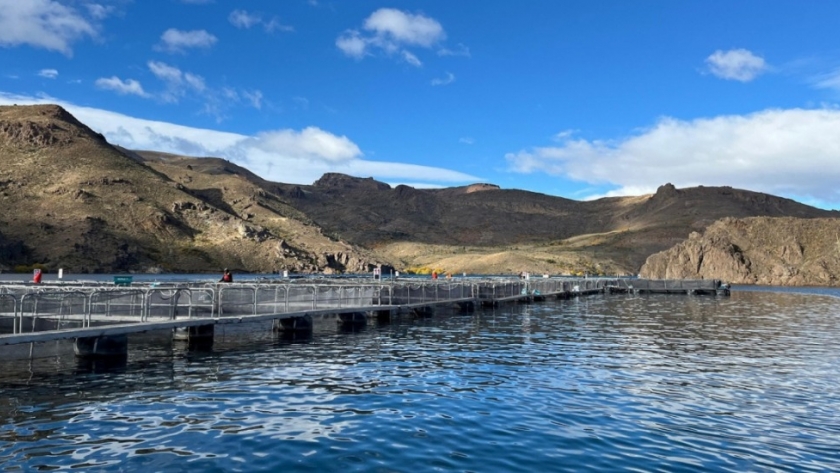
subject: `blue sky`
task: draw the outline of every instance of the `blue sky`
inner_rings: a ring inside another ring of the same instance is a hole
[[[309,184],[329,170],[426,188],[485,182],[576,199],[649,193],[668,181],[678,186],[726,185],[785,196],[826,208],[840,208],[840,43],[835,32],[840,3],[832,1],[545,1],[507,2],[286,0],[282,1],[164,0],[0,0],[0,104],[58,102],[113,143],[133,148],[227,158],[273,181]]]

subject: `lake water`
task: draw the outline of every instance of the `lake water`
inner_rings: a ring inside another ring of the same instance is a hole
[[[430,318],[405,317],[356,331],[343,331],[332,321],[319,321],[311,337],[288,339],[258,327],[246,332],[219,334],[211,351],[195,352],[153,334],[131,339],[128,361],[116,367],[76,360],[72,355],[26,361],[0,362],[0,471],[74,470],[111,471],[474,471],[478,472],[593,471],[823,471],[840,469],[840,292],[813,289],[824,294],[735,290],[730,298],[614,295],[483,309],[467,316],[442,311]]]

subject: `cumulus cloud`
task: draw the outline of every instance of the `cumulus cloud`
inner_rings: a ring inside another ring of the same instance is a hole
[[[200,106],[200,112],[214,117],[220,122],[226,118],[226,112],[236,106],[248,106],[258,109],[262,108],[264,100],[263,94],[260,90],[238,89],[227,87],[218,88],[207,85],[204,77],[187,71],[183,71],[179,68],[161,61],[148,61],[147,66],[150,73],[160,81],[158,88],[153,87],[149,90],[144,89],[138,81],[133,79],[123,80],[115,76],[108,78],[100,78],[95,83],[98,88],[115,92],[122,95],[134,95],[155,100],[164,103],[176,104],[185,101],[199,102]]]
[[[768,66],[762,58],[745,49],[734,49],[727,51],[717,50],[706,59],[706,63],[711,73],[716,76],[723,79],[747,82],[751,81],[767,70]]]
[[[407,48],[412,47],[431,48],[437,45],[446,38],[446,34],[442,26],[437,20],[419,13],[414,14],[390,8],[381,8],[370,15],[363,23],[362,30],[352,29],[346,31],[336,39],[336,46],[348,56],[358,59],[380,52],[390,56],[398,55],[409,64],[416,66],[423,65],[418,57]]]
[[[343,51],[347,55],[356,59],[360,59],[369,53],[367,52],[368,44],[368,40],[362,37],[358,31],[350,30],[336,40],[337,47]]]
[[[364,23],[364,29],[374,32],[377,37],[395,43],[415,45],[430,47],[439,41],[445,38],[445,33],[440,23],[435,19],[419,14],[412,14],[389,8],[383,8],[376,11],[367,18]]]
[[[651,127],[626,138],[611,140],[574,139],[570,136],[560,146],[532,148],[505,155],[511,170],[522,173],[546,173],[588,183],[618,186],[610,195],[630,195],[652,191],[662,184],[670,182],[680,187],[702,185],[725,185],[797,198],[807,198],[827,203],[840,204],[840,192],[836,184],[840,179],[840,120],[840,110],[826,109],[771,109],[747,115],[723,116],[686,121],[665,117]]]
[[[340,172],[363,177],[372,176],[381,180],[408,180],[432,186],[446,184],[451,185],[483,181],[481,178],[443,168],[391,162],[366,160],[359,146],[346,136],[337,135],[316,127],[308,127],[301,130],[284,129],[267,131],[250,135],[190,127],[164,122],[141,119],[105,110],[78,106],[48,97],[39,98],[9,94],[0,92],[0,105],[19,104],[58,103],[67,109],[78,119],[106,137],[109,142],[131,149],[150,150],[195,156],[212,156],[224,158],[243,166],[266,179],[284,183],[310,184],[327,172]]]
[[[38,76],[46,78],[53,79],[57,78],[59,74],[57,70],[55,69],[43,69],[39,71]]]
[[[246,145],[269,153],[276,152],[282,153],[289,157],[308,160],[322,160],[334,163],[345,162],[360,157],[362,153],[358,146],[345,136],[337,136],[316,127],[308,127],[300,131],[291,130],[287,129],[260,133],[247,141]]]
[[[100,4],[90,3],[85,5],[90,15],[97,20],[101,20],[106,18],[112,14],[115,10],[115,6],[102,5]]]
[[[141,84],[137,80],[129,79],[124,81],[115,76],[108,78],[100,78],[95,81],[95,85],[101,89],[110,90],[122,95],[136,95],[142,97],[148,97],[148,95],[143,89]]]
[[[191,48],[208,48],[212,46],[217,42],[217,38],[205,30],[182,31],[174,28],[169,28],[161,36],[160,43],[156,48],[160,50],[175,53],[177,52],[182,53]]]
[[[85,17],[77,10],[70,6],[51,0],[0,0],[0,46],[12,47],[22,45],[27,45],[63,53],[68,56],[72,56],[72,43],[86,37],[97,37],[97,27],[95,23]]]
[[[190,92],[202,93],[207,89],[204,78],[198,75],[187,72],[183,72],[178,68],[159,61],[149,61],[147,65],[150,71],[160,80],[164,82],[166,90],[159,95],[161,99],[167,102],[178,102],[180,98]]]
[[[243,28],[247,29],[261,22],[261,17],[260,15],[237,9],[230,13],[228,19],[231,24],[238,28]]]

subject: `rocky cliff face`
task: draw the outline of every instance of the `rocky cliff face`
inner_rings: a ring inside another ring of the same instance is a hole
[[[811,219],[755,217],[741,219],[727,218],[720,220],[709,226],[703,234],[694,232],[683,242],[665,251],[650,256],[640,271],[640,276],[648,278],[696,278],[719,279],[738,284],[785,285],[804,286],[808,285],[831,286],[840,286],[840,218]]]
[[[418,189],[404,185],[394,187],[376,180],[329,173],[310,186],[269,182],[234,163],[218,158],[200,158],[117,148],[55,104],[23,107],[0,106],[0,271],[38,264],[75,272],[140,271],[214,272],[226,266],[236,271],[363,272],[380,265],[421,272],[519,273],[635,274],[650,255],[681,242],[691,231],[702,231],[718,219],[756,217],[837,218],[840,212],[817,209],[788,199],[727,187],[678,188],[666,183],[653,195],[601,199],[583,202],[483,183],[443,189]],[[744,253],[750,239],[723,235],[732,244],[705,241],[682,255],[683,265],[661,263],[673,273],[726,272],[731,280],[750,280],[758,257]],[[803,242],[787,244],[778,271],[791,283],[797,283],[802,265],[830,266],[830,262],[814,260]]]
[[[71,272],[169,271],[176,272],[214,272],[226,266],[236,271],[265,272],[288,270],[295,272],[323,272],[368,271],[381,263],[370,252],[328,237],[304,215],[286,204],[282,189],[229,162],[219,159],[187,159],[155,152],[147,156],[115,147],[57,105],[0,106],[0,272],[39,264],[49,270],[61,268]]]

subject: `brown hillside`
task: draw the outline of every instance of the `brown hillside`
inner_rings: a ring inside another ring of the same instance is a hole
[[[405,186],[392,187],[369,179],[361,179],[329,173],[311,186],[301,186],[300,197],[288,201],[329,233],[366,247],[376,248],[391,257],[403,254],[398,260],[409,266],[427,266],[434,263],[434,254],[428,254],[421,262],[406,256],[405,243],[414,244],[419,255],[428,252],[428,245],[462,247],[492,252],[504,251],[547,252],[546,260],[564,259],[571,252],[594,265],[599,261],[612,270],[635,273],[649,255],[676,244],[692,231],[701,230],[716,220],[725,217],[771,216],[830,217],[839,214],[810,207],[791,200],[754,192],[723,187],[704,187],[677,189],[670,184],[663,186],[653,195],[639,197],[609,198],[583,202],[518,190],[504,190],[483,184],[480,192],[469,192],[470,187],[443,189],[416,189]],[[543,268],[552,272],[568,269],[561,266]],[[457,272],[460,268],[447,265]]]
[[[770,195],[724,187],[677,189],[668,183],[652,195],[582,202],[483,183],[444,189],[420,189],[330,173],[309,186],[269,182],[239,166],[218,158],[193,158],[148,151],[132,151],[114,147],[58,106],[0,107],[0,198],[5,212],[0,213],[0,269],[36,264],[73,271],[215,271],[224,266],[251,271],[365,271],[382,262],[403,270],[484,273],[636,273],[649,255],[666,249],[723,217],[771,217],[828,218],[840,215]]]
[[[54,269],[61,267],[69,271],[216,271],[225,266],[240,270],[267,271],[286,268],[294,270],[313,271],[329,267],[343,270],[345,264],[367,265],[365,257],[348,245],[304,233],[299,243],[296,232],[286,232],[285,220],[294,219],[297,214],[291,208],[288,215],[273,215],[271,206],[261,207],[262,199],[270,202],[271,198],[233,185],[226,187],[225,181],[208,182],[203,178],[211,172],[196,172],[197,182],[192,187],[180,182],[191,179],[191,170],[170,171],[174,178],[139,161],[138,155],[115,148],[60,107],[52,105],[0,107],[0,201],[4,210],[0,215],[0,269],[23,265],[41,264]]]
[[[640,272],[643,277],[658,278],[696,278],[719,279],[742,284],[838,286],[840,280],[840,218],[822,219],[789,218],[752,218],[740,219],[726,218],[714,223],[702,234],[695,232],[685,241],[665,251],[650,256]]]

